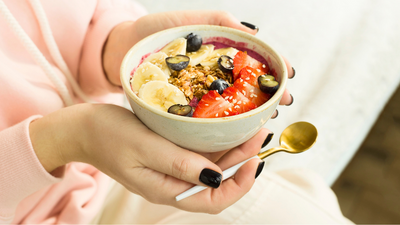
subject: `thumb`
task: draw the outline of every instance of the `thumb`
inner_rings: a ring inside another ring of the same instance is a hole
[[[210,161],[206,158],[198,154],[185,149],[179,147],[175,145],[170,145],[166,146],[164,145],[162,150],[157,150],[159,151],[155,154],[148,153],[154,157],[146,157],[148,160],[145,162],[141,162],[147,167],[157,171],[174,177],[187,182],[199,185],[205,185],[210,187],[217,188],[220,186],[222,179],[222,171],[217,165]]]
[[[173,11],[150,14],[140,18],[134,23],[132,29],[139,32],[132,32],[136,36],[133,40],[138,41],[148,36],[149,35],[159,31],[175,27],[190,25],[211,25],[224,26],[240,30],[254,35],[258,32],[258,28],[252,24],[246,23],[242,23],[230,13],[225,11],[211,10],[187,10],[183,11]]]
[[[186,12],[191,14],[188,16],[187,14],[186,18],[191,18],[185,21],[187,21],[185,25],[203,24],[223,26],[232,28],[236,29],[255,35],[258,31],[258,27],[252,24],[245,22],[241,22],[235,17],[230,13],[226,11],[212,10],[211,11],[207,10],[200,10],[198,11]]]
[[[209,24],[213,25],[217,25],[229,27],[243,31],[254,35],[259,31],[258,27],[250,23],[246,22],[241,22],[229,12],[221,11],[212,11],[208,13],[209,17]]]

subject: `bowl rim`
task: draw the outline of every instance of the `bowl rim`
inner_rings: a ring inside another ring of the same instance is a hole
[[[120,69],[120,78],[123,89],[128,98],[130,98],[138,105],[160,116],[170,119],[184,122],[199,123],[222,123],[231,121],[240,120],[247,117],[251,117],[264,111],[280,100],[285,90],[288,77],[288,73],[286,65],[281,55],[273,48],[260,39],[246,32],[232,28],[213,25],[190,25],[188,26],[181,26],[160,31],[146,37],[131,47],[124,57]],[[232,116],[215,118],[201,118],[185,117],[168,113],[152,107],[139,98],[131,89],[129,80],[126,82],[124,72],[126,67],[128,67],[129,58],[141,47],[146,44],[152,39],[158,36],[168,33],[181,32],[183,31],[192,32],[197,30],[211,30],[219,32],[228,33],[253,41],[265,49],[270,49],[270,51],[277,56],[277,59],[283,68],[280,86],[275,94],[266,102],[257,108],[244,113]]]

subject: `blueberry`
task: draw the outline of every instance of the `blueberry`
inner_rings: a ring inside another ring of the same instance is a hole
[[[182,116],[192,117],[193,113],[193,109],[190,105],[186,105],[176,104],[169,107],[168,112],[169,113]]]
[[[218,65],[221,71],[226,72],[231,72],[234,68],[233,59],[230,57],[226,55],[222,55],[218,60]]]
[[[190,33],[190,34],[186,36],[187,42],[187,46],[186,51],[189,52],[194,52],[200,49],[200,48],[202,44],[202,39],[199,35],[192,33]]]
[[[176,71],[179,71],[186,68],[188,65],[190,61],[190,59],[188,56],[182,55],[177,55],[175,56],[166,58],[166,62],[169,68]]]
[[[273,94],[277,91],[279,87],[279,83],[276,81],[274,76],[265,74],[258,77],[258,83],[260,90],[264,92],[264,93]]]
[[[210,90],[215,90],[221,95],[225,89],[229,87],[229,85],[225,80],[221,79],[217,79],[212,82],[210,86]]]

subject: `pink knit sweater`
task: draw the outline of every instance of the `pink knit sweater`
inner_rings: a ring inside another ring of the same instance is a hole
[[[0,223],[18,223],[41,224],[70,223],[89,223],[101,207],[108,188],[109,178],[90,165],[79,163],[72,163],[49,174],[43,168],[37,158],[31,144],[28,129],[29,123],[36,118],[46,115],[63,107],[63,103],[54,86],[46,76],[40,67],[34,63],[27,51],[15,37],[6,23],[4,18],[0,16]],[[102,97],[111,92],[120,92],[120,89],[108,83],[102,68],[101,59],[102,47],[111,29],[123,21],[132,21],[145,14],[144,9],[128,0],[120,0],[116,1],[108,0],[70,0],[66,1],[42,0],[42,4],[54,35],[57,44],[65,61],[76,79],[85,93],[92,97]],[[51,64],[54,64],[41,34],[37,20],[28,1],[4,0],[5,4],[22,27]],[[71,90],[62,73],[54,66],[57,73]]]

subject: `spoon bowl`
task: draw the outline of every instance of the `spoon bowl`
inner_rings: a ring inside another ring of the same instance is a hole
[[[298,153],[303,152],[313,146],[316,141],[318,134],[316,127],[310,123],[306,122],[296,122],[287,127],[282,133],[279,140],[280,146],[273,148],[267,150],[257,155],[260,159],[264,159],[272,154],[280,151],[284,151],[290,153]]]
[[[317,130],[314,125],[311,124],[307,122],[298,122],[293,124],[292,124],[285,129],[282,133],[280,139],[280,145],[283,146],[289,150],[297,152],[301,152],[306,150],[313,146],[313,145],[316,141],[318,134]]]

